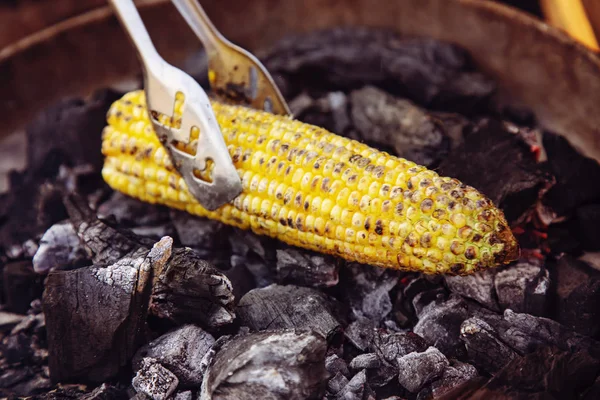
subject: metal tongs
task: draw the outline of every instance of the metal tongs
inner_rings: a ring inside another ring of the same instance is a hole
[[[157,136],[170,155],[172,163],[183,178],[190,192],[205,209],[213,211],[233,199],[242,192],[241,180],[234,166],[228,151],[208,97],[200,85],[189,75],[166,62],[157,52],[137,10],[133,0],[109,0],[118,17],[136,48],[143,68],[144,86],[149,117]],[[251,105],[255,105],[257,101],[262,101],[263,109],[270,111],[276,108],[281,113],[289,114],[289,110],[265,69],[255,60],[250,61],[259,68],[250,71],[250,95]],[[186,21],[205,44],[210,60],[219,55],[215,51],[221,44],[213,38],[222,39],[196,2],[172,0]],[[196,151],[193,155],[178,149],[175,144],[182,143],[189,144],[193,129],[200,131]],[[174,123],[176,102],[183,102],[183,109],[179,126]],[[220,63],[216,70],[226,70],[227,64]],[[215,86],[217,82],[212,78],[211,86]],[[273,93],[273,87],[277,94],[269,96],[268,93]],[[257,89],[268,85],[269,89]],[[162,123],[165,119],[171,123]],[[240,58],[245,54],[240,52]]]

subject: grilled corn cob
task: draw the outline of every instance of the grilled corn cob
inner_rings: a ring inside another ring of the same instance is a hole
[[[429,274],[468,274],[485,267],[491,267],[510,262],[518,256],[518,246],[502,212],[477,190],[454,179],[441,177],[434,172],[407,160],[395,157],[352,140],[335,135],[321,128],[290,119],[243,107],[212,103],[231,157],[243,182],[243,192],[231,202],[212,212],[201,207],[189,193],[183,179],[173,167],[168,154],[155,135],[146,110],[144,91],[133,91],[111,105],[107,117],[108,123],[103,132],[102,151],[104,155],[103,178],[114,189],[146,202],[162,204],[275,238],[292,245],[338,256],[347,260],[390,268],[419,271]],[[192,132],[191,144],[178,144],[181,150],[193,152],[199,132]],[[163,123],[177,124],[177,102],[173,118],[163,117]]]

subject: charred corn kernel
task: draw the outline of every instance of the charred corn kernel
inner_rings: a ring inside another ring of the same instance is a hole
[[[433,171],[314,126],[264,112],[213,102],[213,108],[234,164],[242,181],[243,192],[233,200],[212,212],[201,207],[189,193],[184,181],[173,167],[167,153],[154,134],[145,107],[143,91],[133,91],[114,103],[108,113],[102,148],[105,159],[102,175],[111,187],[133,197],[152,203],[162,204],[275,238],[292,245],[338,256],[348,260],[389,268],[420,271],[431,274],[467,274],[483,268],[496,266],[515,260],[519,254],[518,246],[502,212],[478,191],[454,179],[439,176]],[[191,132],[190,143],[194,143],[203,132]],[[185,151],[193,151],[192,145],[180,144]],[[177,112],[169,123],[178,125]]]

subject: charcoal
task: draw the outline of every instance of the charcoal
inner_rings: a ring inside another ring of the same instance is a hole
[[[564,256],[559,259],[556,269],[556,285],[557,307],[556,320],[567,327],[583,335],[595,337],[600,333],[600,306],[600,273],[585,263],[568,256]]]
[[[511,132],[503,122],[497,120],[489,119],[481,122],[465,139],[462,145],[453,150],[447,158],[442,161],[437,172],[443,176],[451,176],[468,185],[475,187],[503,210],[509,222],[516,220],[528,209],[534,204],[551,183],[552,179],[548,174],[536,161],[533,154],[527,145],[519,135]]]
[[[421,276],[409,281],[403,290],[403,295],[408,303],[409,302],[416,313],[420,313],[423,307],[427,305],[432,301],[439,297],[444,297],[448,294],[445,289],[441,284],[442,280],[437,278],[431,279],[428,277]]]
[[[91,392],[81,396],[80,399],[83,400],[109,400],[113,399],[118,400],[123,400],[127,399],[127,397],[124,390],[119,387],[104,383]]]
[[[221,222],[204,218],[191,216],[189,213],[177,210],[171,210],[169,214],[177,232],[180,241],[182,245],[198,249],[212,250],[217,249],[227,249],[227,237],[228,227]]]
[[[337,307],[335,303],[324,294],[314,289],[290,285],[285,286],[274,284],[267,287],[253,290],[247,293],[238,303],[237,313],[242,323],[248,326],[255,331],[259,331],[267,329],[307,328],[316,332],[326,338],[330,338],[342,328],[336,311]]]
[[[33,268],[36,273],[44,275],[51,271],[58,270],[67,270],[86,265],[90,256],[81,244],[72,224],[68,221],[62,221],[49,228],[41,238],[40,245],[33,258]]]
[[[546,314],[546,305],[550,287],[549,272],[538,262],[521,260],[515,264],[496,273],[494,281],[498,301],[502,309],[510,309],[516,312],[522,312],[542,316]]]
[[[342,373],[338,372],[330,379],[327,385],[327,390],[334,395],[340,392],[348,385],[349,381],[349,379],[345,377]]]
[[[351,280],[345,288],[348,301],[355,319],[365,318],[377,323],[381,322],[392,310],[392,303],[389,293],[396,285],[398,281],[397,274],[393,271],[380,269],[365,265],[355,264],[348,264],[345,272],[351,275]]]
[[[319,335],[304,331],[287,330],[281,331],[258,332],[235,337],[223,345],[222,349],[218,351],[205,374],[200,395],[202,399],[234,399],[239,400],[263,398],[288,400],[314,398],[321,398],[329,375],[325,368],[325,359],[327,347],[326,341]]]
[[[394,97],[384,91],[372,86],[366,86],[359,90],[353,91],[350,95],[352,109],[351,114],[354,125],[370,145],[382,149],[393,149],[393,154],[412,161],[420,165],[428,166],[438,162],[447,154],[449,146],[448,140],[445,140],[445,132],[441,123],[424,110],[407,100]]]
[[[326,369],[330,374],[335,375],[339,373],[347,377],[350,373],[346,361],[342,358],[335,354],[332,354],[326,357],[325,364]]]
[[[498,334],[493,327],[483,320],[475,316],[464,321],[461,326],[460,337],[465,343],[469,360],[477,367],[489,373],[494,373],[498,371],[511,361],[519,356],[516,352],[499,339]]]
[[[262,240],[268,241],[268,239],[259,237],[248,231],[235,229],[233,234],[228,237],[233,254],[231,257],[231,265],[235,266],[242,264],[251,272],[254,278],[257,287],[265,287],[275,282],[273,273],[267,264],[266,260],[269,256]]]
[[[421,104],[448,110],[466,110],[486,102],[495,90],[495,85],[490,79],[475,71],[471,60],[467,53],[455,45],[425,38],[403,38],[394,32],[352,27],[354,28],[339,28],[305,34],[300,38],[292,36],[283,39],[270,49],[258,54],[271,74],[283,76],[286,83],[282,89],[285,97],[289,99],[302,90],[320,92],[326,90],[347,90],[370,84],[404,95]]]
[[[365,370],[363,370],[354,375],[350,380],[340,391],[335,394],[335,399],[344,400],[362,400],[365,391],[365,387],[367,384],[367,378]]]
[[[32,394],[36,394],[42,391],[46,391],[52,387],[52,383],[48,378],[41,375],[41,374],[37,374],[31,378],[19,383],[11,388],[12,392],[21,396],[26,396]]]
[[[576,227],[574,231],[578,239],[582,244],[584,249],[588,251],[600,251],[600,204],[596,204],[590,204],[578,207],[575,213]]]
[[[581,398],[584,400],[592,400],[600,398],[600,375],[595,381],[593,385],[586,389]]]
[[[3,291],[7,310],[15,313],[22,314],[26,313],[30,307],[30,303],[35,299],[41,296],[43,289],[43,283],[41,278],[36,274],[30,261],[23,261],[21,262],[14,262],[6,264],[3,269],[2,274]]]
[[[97,211],[98,218],[103,219],[114,218],[117,223],[121,226],[126,227],[148,226],[157,225],[163,223],[169,219],[169,210],[165,207],[159,206],[144,202],[134,198],[125,195],[119,192],[113,192],[111,198],[101,204]]]
[[[160,274],[171,254],[172,239],[166,238],[158,242],[149,252],[146,248],[141,248],[111,265],[103,268],[92,266],[70,271],[52,271],[48,276],[43,299],[44,313],[46,318],[50,373],[52,380],[57,381],[76,379],[100,383],[113,376],[131,359],[135,351],[144,342],[143,329],[148,311],[152,286],[152,277]]]
[[[445,354],[452,357],[461,358],[465,351],[464,346],[459,337],[461,324],[469,315],[467,303],[459,296],[452,294],[447,300],[437,301],[432,301],[419,312],[418,316],[419,320],[414,327],[414,332],[424,338],[429,345],[436,347]]]
[[[449,366],[449,360],[439,350],[434,347],[429,347],[425,352],[413,352],[398,358],[397,362],[399,370],[399,383],[410,392],[416,393],[422,389],[424,385],[441,376],[446,368]]]
[[[0,333],[5,331],[9,331],[23,320],[25,316],[21,314],[17,314],[3,311],[0,311]]]
[[[193,396],[192,391],[187,390],[189,391],[178,392],[175,394],[173,400],[192,400],[193,398]]]
[[[359,319],[352,322],[348,325],[344,331],[345,337],[358,349],[362,351],[366,350],[369,346],[372,340],[373,340],[375,325],[372,321],[365,319]]]
[[[432,385],[432,393],[434,397],[438,397],[449,391],[451,389],[467,381],[477,377],[478,373],[476,368],[470,364],[454,361],[451,366],[445,369],[440,380],[435,381]]]
[[[516,313],[511,310],[506,310],[503,317],[508,325],[506,329],[499,331],[500,339],[517,351],[523,354],[532,351],[541,346],[554,346],[563,351],[567,351],[573,354],[579,352],[586,352],[594,357],[600,358],[600,343],[590,338],[581,335],[568,329],[564,326],[553,320],[547,318],[537,317],[526,314]]]
[[[463,142],[465,134],[473,129],[473,122],[461,114],[453,113],[429,111],[431,116],[441,123],[444,129],[445,135],[449,139],[450,149],[455,149]]]
[[[360,139],[358,132],[352,128],[351,122],[348,113],[348,97],[342,92],[336,91],[328,93],[321,97],[317,96],[314,100],[308,93],[303,92],[290,101],[290,107],[296,119],[308,124],[318,126],[342,136],[347,136],[353,139]]]
[[[9,369],[3,372],[0,376],[0,388],[8,388],[17,384],[29,378],[33,375],[33,372],[27,368],[19,368],[17,369]]]
[[[349,364],[349,367],[354,370],[365,369],[369,369],[378,368],[380,365],[380,361],[378,356],[374,353],[368,353],[355,356]]]
[[[419,353],[425,351],[427,348],[427,344],[423,338],[413,332],[405,333],[394,333],[390,334],[383,332],[378,332],[374,337],[371,347],[371,350],[376,354],[383,364],[397,368],[398,369],[397,360],[410,353],[416,352]]]
[[[157,360],[150,358],[143,358],[141,364],[132,381],[132,385],[137,392],[143,393],[154,400],[166,400],[175,390],[179,383],[177,377],[171,372],[160,364]]]
[[[495,291],[494,280],[497,270],[493,269],[485,269],[474,274],[465,276],[451,276],[445,277],[446,284],[451,291],[460,295],[474,300],[491,310],[500,311]]]
[[[236,263],[227,269],[222,271],[227,277],[231,283],[233,290],[233,294],[235,299],[240,299],[247,293],[252,289],[256,288],[254,277],[248,269],[244,263],[240,262],[241,263]]]
[[[577,207],[585,204],[596,203],[600,202],[600,186],[589,183],[600,181],[600,164],[595,160],[584,156],[580,153],[562,136],[544,131],[543,144],[547,154],[549,169],[556,179],[556,183],[544,197],[544,202],[560,215],[568,215]]]
[[[328,287],[335,286],[339,280],[338,274],[339,262],[333,257],[293,248],[287,248],[276,250],[277,264],[277,274],[279,283],[291,283],[304,286],[321,287]]]
[[[235,314],[233,310],[234,300],[231,282],[223,273],[201,258],[192,250],[188,248],[175,248],[165,268],[158,275],[152,291],[152,298],[150,312],[159,317],[168,319],[178,324],[193,323],[203,326],[209,329],[216,329],[234,322]]]
[[[170,371],[174,373],[182,386],[200,386],[204,372],[207,366],[211,354],[210,350],[216,340],[208,333],[199,327],[192,325],[184,325],[169,332],[150,342],[138,350],[133,359],[133,364],[135,369],[139,369],[144,358],[148,357],[155,360]]]

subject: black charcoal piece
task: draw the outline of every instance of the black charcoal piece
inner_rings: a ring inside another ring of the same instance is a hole
[[[486,307],[495,311],[500,311],[495,292],[494,280],[497,270],[493,269],[485,269],[474,274],[465,276],[449,276],[445,277],[446,284],[451,291],[460,295],[474,300]]]
[[[335,286],[339,282],[338,270],[340,262],[333,257],[314,252],[292,248],[286,248],[276,250],[277,264],[277,275],[279,283],[288,283],[316,287],[318,288]]]
[[[229,228],[224,224],[218,221],[205,218],[192,216],[186,212],[178,210],[170,210],[170,218],[177,232],[179,238],[182,245],[191,247],[197,249],[204,249],[214,251],[227,251],[229,247],[227,243],[228,232]]]
[[[342,374],[338,372],[329,380],[327,385],[327,389],[330,393],[334,395],[340,392],[341,392],[341,390],[345,388],[349,381],[347,377]]]
[[[420,292],[416,293],[412,299],[412,305],[414,312],[418,315],[422,312],[425,307],[429,305],[433,302],[442,302],[446,300],[448,296],[447,290],[443,287],[438,287],[428,290],[424,290]]]
[[[350,282],[345,281],[344,287],[345,293],[346,303],[350,305],[354,319],[367,319],[377,324],[381,322],[392,310],[392,302],[389,293],[397,284],[398,278],[396,271],[391,271],[355,263],[351,263],[346,265],[345,271]]]
[[[368,348],[372,341],[375,333],[375,323],[369,320],[365,319],[359,319],[352,322],[348,325],[344,331],[345,336],[358,350],[364,351]]]
[[[324,393],[329,374],[325,368],[325,359],[327,347],[326,340],[316,333],[295,330],[259,332],[238,336],[225,343],[221,350],[217,352],[204,377],[200,394],[201,399],[223,400],[227,399],[244,400],[253,400],[265,398],[286,400],[321,399]]]
[[[378,148],[391,149],[395,155],[412,161],[418,164],[427,166],[438,162],[447,154],[449,147],[448,141],[445,137],[445,132],[441,123],[424,110],[407,100],[394,97],[380,89],[372,86],[367,86],[350,93],[351,107],[351,116],[355,126],[370,145]]]
[[[9,388],[33,376],[33,372],[31,369],[23,367],[21,364],[17,368],[5,369],[0,376],[0,388]]]
[[[99,383],[113,376],[130,361],[135,351],[144,341],[144,329],[152,287],[153,276],[160,274],[171,254],[172,239],[166,238],[159,242],[149,251],[143,248],[107,267],[86,267],[71,271],[57,271],[49,273],[43,299],[44,313],[46,317],[50,375],[54,382],[75,379]]]
[[[540,316],[545,315],[547,300],[550,288],[550,279],[548,270],[542,266],[540,262],[534,262],[525,260],[521,260],[517,263],[497,272],[494,283],[498,301],[502,309],[510,309],[516,312],[523,312]]]
[[[419,392],[418,399],[433,398],[439,398],[451,390],[466,382],[479,376],[476,368],[471,365],[457,361],[453,361],[450,366],[445,369],[441,377],[431,383],[432,384]]]
[[[600,186],[591,182],[600,182],[600,164],[595,160],[584,156],[579,152],[562,136],[550,133],[544,131],[543,142],[544,148],[547,154],[549,167],[556,180],[556,184],[544,197],[545,202],[561,215],[568,215],[573,209],[584,204],[597,203],[600,199]]]
[[[94,389],[92,392],[85,394],[78,398],[81,400],[109,400],[113,399],[118,400],[125,400],[128,398],[124,390],[116,386],[111,385],[104,383],[103,384]]]
[[[381,362],[377,354],[373,353],[366,353],[357,356],[350,361],[349,367],[354,370],[378,368]]]
[[[260,237],[248,231],[238,229],[234,229],[233,234],[228,236],[228,238],[232,253],[230,262],[231,266],[244,265],[254,277],[255,282],[257,287],[264,287],[274,283],[274,273],[270,267],[267,259],[275,255],[270,252],[274,250],[274,245],[268,238]],[[263,240],[267,244],[271,243],[270,245],[263,244]]]
[[[166,400],[176,389],[179,383],[177,377],[171,372],[160,364],[157,360],[150,358],[144,358],[132,381],[132,385],[136,391],[144,394],[154,400]]]
[[[36,274],[30,261],[23,261],[19,262],[12,262],[3,266],[2,275],[3,292],[5,300],[5,305],[7,310],[19,314],[24,314],[29,310],[31,302],[35,299],[40,297],[43,291],[43,285],[42,278]]]
[[[517,219],[537,201],[542,191],[546,189],[553,182],[550,177],[536,161],[534,156],[529,147],[518,134],[512,133],[503,122],[496,120],[484,120],[465,139],[462,145],[453,150],[447,158],[441,163],[437,172],[443,176],[451,176],[468,185],[475,187],[492,200],[495,204],[503,209],[509,222]]]
[[[556,273],[556,283],[557,309],[556,320],[567,327],[587,336],[596,337],[600,332],[600,306],[600,273],[585,262],[579,261],[569,256],[562,256],[555,269]]]
[[[350,380],[340,391],[336,393],[335,398],[337,400],[362,400],[365,391],[365,387],[367,384],[367,380],[366,371],[362,370],[352,377]]]
[[[600,358],[600,342],[579,334],[573,331],[553,320],[520,313],[516,313],[511,310],[506,310],[503,317],[508,327],[499,331],[500,339],[517,351],[523,354],[530,352],[541,346],[555,346],[561,350],[573,353],[582,352],[586,352],[596,358]]]
[[[333,375],[339,373],[347,377],[350,373],[346,361],[342,358],[335,354],[332,354],[326,357],[325,364],[326,368],[329,373]]]
[[[404,333],[405,332],[393,333],[390,334],[380,331],[375,335],[370,349],[376,354],[383,364],[397,368],[397,360],[406,355],[413,352],[422,352],[426,350],[428,346],[425,340],[418,335],[412,332]]]
[[[190,323],[198,324],[207,328],[215,329],[231,323],[235,319],[233,290],[230,281],[223,273],[201,258],[192,250],[188,248],[177,248],[172,251],[172,255],[167,264],[166,268],[158,275],[152,291],[152,299],[150,311],[153,315],[169,319],[179,324]]]
[[[268,329],[309,328],[322,335],[326,338],[330,338],[340,329],[341,325],[336,312],[337,306],[332,299],[328,298],[325,294],[314,289],[299,286],[274,284],[267,287],[253,290],[248,293],[238,302],[237,313],[242,323],[254,331],[259,331]]]
[[[412,352],[397,359],[399,371],[399,383],[410,392],[415,393],[422,389],[424,385],[441,376],[445,370],[449,365],[449,360],[439,350],[434,347],[429,347],[425,352]]]
[[[169,220],[168,208],[148,203],[125,195],[119,192],[113,192],[112,196],[98,207],[97,214],[98,218],[103,219],[114,218],[119,226],[126,227],[153,226],[162,224]]]
[[[419,335],[424,338],[429,345],[439,348],[443,353],[453,357],[459,358],[465,351],[464,346],[459,337],[461,323],[469,317],[468,305],[459,295],[451,294],[449,298],[445,301],[432,301],[421,310],[418,314],[418,321],[413,330]]]
[[[48,378],[39,373],[37,373],[31,378],[17,384],[11,388],[12,392],[23,397],[39,393],[45,391],[49,390],[52,386],[52,384]]]
[[[507,345],[499,339],[498,334],[493,327],[483,320],[476,317],[472,317],[464,321],[461,326],[460,337],[465,343],[469,360],[477,367],[489,373],[494,373],[498,371],[515,358],[520,357],[517,353]]]
[[[284,96],[289,99],[302,90],[321,92],[326,90],[351,89],[370,83],[407,96],[423,104],[451,110],[468,110],[481,103],[485,103],[495,90],[495,84],[489,79],[475,71],[469,56],[465,51],[454,45],[424,38],[403,38],[391,31],[377,31],[366,28],[334,28],[305,35],[300,39],[294,36],[285,38],[268,51],[261,53],[260,57],[272,74],[285,77]]]
[[[73,269],[85,265],[90,257],[85,248],[81,245],[80,240],[75,231],[72,224],[68,221],[61,221],[48,229],[41,238],[39,247],[33,258],[33,267],[36,273],[41,274],[46,274],[51,271],[56,270],[64,270]]]
[[[133,359],[133,364],[135,369],[139,369],[144,358],[149,357],[155,360],[176,375],[181,385],[186,386],[200,386],[204,372],[208,364],[211,353],[211,348],[216,340],[208,333],[199,327],[194,325],[184,325],[165,334],[147,344],[138,350]]]
[[[600,204],[596,203],[597,204],[590,204],[582,206],[577,209],[575,214],[576,226],[574,230],[575,235],[582,244],[584,249],[588,251],[600,251]]]

